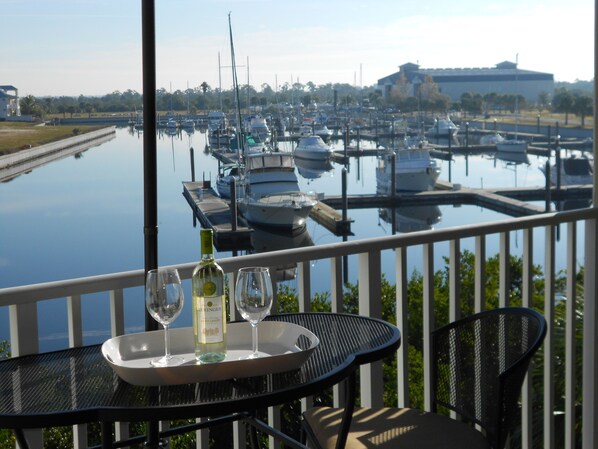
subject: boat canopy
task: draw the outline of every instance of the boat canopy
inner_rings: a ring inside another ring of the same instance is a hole
[[[246,158],[246,169],[249,170],[276,169],[283,169],[287,168],[294,169],[294,161],[292,155],[288,153],[259,153],[253,154]]]

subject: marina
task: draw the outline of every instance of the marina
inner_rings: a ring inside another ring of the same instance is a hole
[[[494,157],[511,164],[529,163],[527,153],[522,156],[510,153],[501,154],[494,145],[451,145],[452,138],[443,145],[426,142],[426,148],[433,158],[449,163],[448,179],[433,179],[431,188],[417,187],[410,193],[399,186],[394,194],[388,184],[380,184],[381,178],[377,177],[377,193],[348,195],[346,191],[346,171],[341,172],[343,190],[339,196],[322,194],[310,213],[310,218],[336,236],[351,235],[350,209],[379,209],[449,205],[455,206],[475,205],[513,217],[528,216],[544,212],[552,201],[591,200],[591,186],[551,186],[547,178],[544,184],[536,187],[478,188],[465,187],[458,183],[451,182],[451,165],[454,156],[465,156],[465,166],[469,165],[468,156]],[[200,194],[194,193],[197,188],[197,183],[183,183],[184,195],[196,216],[204,225],[212,228],[217,236],[217,246],[221,249],[229,249],[241,243],[250,244],[246,235],[252,229],[239,214],[237,209],[231,206],[230,197],[217,199],[213,190],[207,189]],[[312,159],[323,157],[338,164],[345,165],[355,158],[362,160],[366,158],[380,159],[393,154],[389,149],[379,147],[376,140],[374,147],[362,146],[362,142],[345,139],[340,142],[343,149],[338,149],[339,143],[324,156],[307,156]],[[211,156],[224,166],[232,166],[238,163],[236,152],[210,151]],[[526,150],[530,155],[549,158],[551,153],[550,142],[545,142],[548,148],[531,146]],[[292,145],[310,137],[301,137],[297,139],[287,138]],[[298,146],[285,147],[285,151],[296,154]],[[527,138],[532,137],[539,141],[542,136],[528,132]],[[248,226],[236,231],[239,220]],[[404,157],[409,150],[400,150],[396,154]],[[415,179],[406,183],[414,184]],[[301,162],[303,158],[296,159]]]
[[[441,171],[433,191],[409,194],[377,195],[376,168],[379,156],[388,151],[372,141],[362,140],[359,144],[361,156],[348,156],[344,164],[334,160],[316,170],[313,166],[297,164],[299,186],[302,191],[311,192],[318,201],[311,211],[305,226],[297,232],[285,232],[248,226],[240,219],[237,224],[238,242],[226,236],[217,248],[216,258],[246,253],[276,251],[303,246],[322,245],[399,233],[451,227],[497,220],[513,215],[529,215],[539,211],[589,206],[589,188],[572,186],[550,187],[550,201],[546,192],[546,177],[540,168],[546,165],[548,158],[530,153],[527,161],[509,163],[496,158],[493,152],[478,154],[452,154],[450,158],[436,159]],[[5,240],[0,250],[0,262],[3,267],[2,287],[138,269],[143,266],[142,141],[137,130],[117,126],[112,140],[21,173],[0,185],[0,220],[2,232],[13,237]],[[198,261],[199,256],[199,228],[211,225],[202,222],[194,209],[196,203],[207,202],[206,190],[198,192],[198,186],[209,187],[212,195],[211,226],[221,226],[223,236],[232,226],[229,204],[213,194],[220,163],[213,151],[205,151],[207,135],[198,129],[191,133],[183,131],[171,136],[162,131],[157,133],[159,241],[159,265]],[[40,326],[48,350],[67,337],[54,329],[61,325],[44,319]],[[313,293],[329,291],[329,281],[315,263],[311,273]],[[292,288],[297,284],[297,266],[278,269],[279,281]],[[353,260],[342,261],[345,279],[350,282],[356,279],[358,267]],[[98,322],[98,329],[105,329],[104,320],[93,306],[84,312]],[[344,157],[343,142],[330,140],[335,154]],[[409,271],[420,268],[422,256],[412,256]],[[382,266],[392,266],[394,254],[383,254]],[[293,142],[282,142],[279,151],[293,152]],[[487,252],[491,256],[498,247],[498,243],[489,239]],[[0,328],[8,329],[6,316],[0,315]],[[55,313],[40,303],[40,313]],[[351,140],[349,147],[357,149],[358,141]],[[100,334],[89,336],[89,341],[104,337]],[[45,270],[30,270],[40,264],[44,264]],[[394,272],[385,274],[392,282]],[[192,201],[185,197],[185,185]],[[434,263],[442,267],[441,256]],[[463,249],[467,249],[470,242],[463,242]],[[190,325],[182,318],[181,325]],[[514,255],[521,249],[513,247]]]

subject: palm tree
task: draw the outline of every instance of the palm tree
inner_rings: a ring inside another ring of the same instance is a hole
[[[558,92],[554,95],[553,104],[556,111],[565,113],[565,126],[568,125],[568,114],[572,111],[574,99],[570,91],[563,88],[558,90]]]
[[[28,95],[20,100],[20,109],[22,114],[27,115],[34,115],[39,114],[40,110],[37,100],[33,95]]]
[[[573,100],[572,110],[576,115],[581,116],[581,127],[583,128],[585,125],[585,117],[593,114],[593,101],[591,97],[587,95],[577,94]]]

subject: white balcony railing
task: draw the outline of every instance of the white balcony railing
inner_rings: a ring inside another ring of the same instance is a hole
[[[545,283],[543,312],[550,327],[543,348],[543,418],[541,423],[532,422],[531,383],[525,383],[522,399],[522,448],[542,447],[547,449],[558,447],[573,448],[580,444],[574,431],[581,426],[581,415],[576,409],[576,362],[576,331],[580,324],[575,318],[578,313],[575,301],[567,301],[566,332],[555,333],[554,306],[557,294],[555,285],[556,261],[566,260],[567,280],[566,297],[576,298],[577,247],[584,242],[586,275],[596,277],[595,234],[598,207],[573,211],[549,213],[526,218],[399,235],[223,259],[218,260],[226,273],[235,273],[238,268],[249,265],[277,266],[295,262],[298,267],[298,293],[300,311],[309,311],[312,292],[310,272],[311,263],[318,261],[318,268],[328,260],[330,279],[330,298],[333,311],[343,311],[342,257],[355,255],[358,265],[359,299],[359,314],[381,318],[381,280],[383,271],[381,254],[386,251],[393,251],[397,288],[396,298],[397,324],[403,334],[402,344],[398,352],[398,407],[409,403],[409,388],[407,370],[408,336],[411,331],[407,326],[407,280],[408,248],[420,248],[422,252],[423,300],[423,348],[429,347],[428,334],[434,327],[434,252],[440,248],[446,250],[450,280],[449,320],[460,317],[459,256],[464,239],[474,240],[475,266],[475,311],[486,308],[485,287],[485,264],[488,238],[498,238],[500,269],[499,306],[509,306],[511,232],[516,231],[523,235],[522,249],[523,273],[521,302],[523,306],[532,306],[534,245],[543,246],[543,264]],[[42,284],[0,289],[0,306],[9,306],[11,350],[14,356],[39,352],[37,306],[40,301],[67,299],[69,345],[83,345],[82,302],[97,300],[98,296],[109,298],[112,336],[125,333],[125,293],[128,288],[143,286],[144,270],[132,271]],[[362,368],[360,379],[360,395],[362,405],[382,405],[382,368],[379,363]],[[555,410],[554,365],[556,344],[565,351],[564,359],[566,376],[565,410]],[[584,363],[584,387],[592,390],[584,393],[584,408],[592,420],[597,401],[593,387],[596,375],[593,363]],[[594,340],[584,340],[583,355],[591,362],[595,360]],[[582,429],[584,444],[595,441],[596,428],[590,424]],[[557,254],[556,228],[562,231],[566,254]],[[177,265],[183,279],[190,279],[194,264]],[[555,417],[557,413],[564,421],[564,435],[555,436]],[[429,374],[424,365],[424,403],[428,408]],[[595,322],[587,318],[584,322],[586,335],[594,335]],[[596,315],[594,303],[584,305],[584,313],[588,317]],[[585,238],[578,238],[578,224],[586,226]],[[74,436],[83,446],[85,438],[79,430]],[[534,234],[543,234],[543,241],[534,242]],[[531,426],[543,426],[540,432]],[[428,353],[424,348],[424,364]],[[228,276],[232,288],[233,276]],[[335,401],[340,400],[335,389]]]

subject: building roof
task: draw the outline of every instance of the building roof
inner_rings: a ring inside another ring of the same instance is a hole
[[[478,68],[440,68],[432,69],[422,68],[417,64],[407,63],[400,66],[400,71],[378,80],[378,84],[395,83],[403,74],[410,83],[417,77],[423,82],[422,77],[431,76],[437,84],[443,82],[488,81],[511,81],[517,79],[529,81],[550,80],[554,80],[554,75],[552,74],[520,69],[518,68],[516,63],[504,61],[494,67]]]

